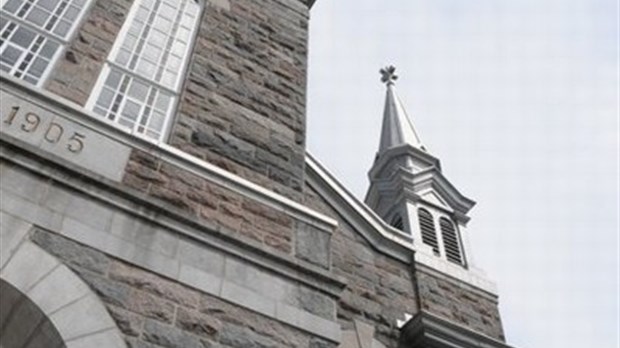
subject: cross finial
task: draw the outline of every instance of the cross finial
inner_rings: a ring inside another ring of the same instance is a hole
[[[381,82],[385,83],[388,85],[392,85],[398,78],[398,77],[395,73],[395,69],[397,69],[393,66],[391,65],[381,69],[380,72],[382,76],[381,78]]]

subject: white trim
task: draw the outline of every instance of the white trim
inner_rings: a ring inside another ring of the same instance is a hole
[[[89,11],[93,1],[91,0],[85,0],[84,6],[81,6],[76,18],[72,22],[68,31],[62,38],[52,31],[48,31],[35,25],[24,19],[9,13],[2,11],[2,15],[10,21],[15,23],[19,26],[23,26],[39,35],[43,36],[47,41],[56,42],[59,46],[55,53],[49,60],[48,64],[36,83],[35,87],[43,87],[63,54],[65,53],[71,41],[74,39],[78,29],[86,18],[85,14]],[[63,11],[63,15],[72,4],[74,0],[68,0],[67,8]],[[8,0],[4,0],[0,2],[0,9],[5,5]],[[40,56],[38,52],[33,59],[34,60]],[[58,19],[58,21],[62,20],[62,14]],[[30,6],[35,6],[35,2]],[[25,76],[27,70],[23,72]],[[29,52],[29,48],[25,51]],[[22,58],[19,62],[24,60]],[[15,65],[19,66],[21,63]]]
[[[171,94],[172,98],[165,113],[165,117],[161,129],[157,129],[159,135],[156,140],[146,134],[148,133],[139,133],[137,129],[140,123],[141,115],[138,116],[132,128],[124,127],[119,122],[112,122],[117,125],[122,129],[129,129],[129,133],[133,135],[153,140],[157,143],[162,143],[168,138],[180,101],[182,89],[187,73],[188,63],[193,52],[198,31],[205,8],[203,1],[187,0],[187,6],[198,6],[195,21],[190,29],[184,54],[181,61],[178,74],[172,87],[167,86],[155,80],[154,78],[150,79],[141,75],[136,71],[132,71],[114,62],[122,47],[126,37],[134,21],[134,17],[141,6],[143,0],[135,0],[131,7],[123,24],[105,61],[104,66],[99,75],[91,93],[86,103],[86,109],[93,110],[100,95],[110,71],[113,69],[118,70],[134,79],[145,82],[148,86]],[[127,99],[125,97],[122,104],[119,108],[117,117],[121,118],[120,114],[124,104]],[[146,106],[148,106],[147,101],[144,101],[141,106],[141,110]],[[162,55],[166,52],[165,47],[162,47]],[[168,39],[176,41],[175,36]],[[165,71],[167,66],[160,67]],[[153,110],[155,102],[150,106]],[[183,10],[180,15],[182,16],[186,10]],[[95,117],[103,118],[100,114]],[[148,124],[144,126],[148,129]]]

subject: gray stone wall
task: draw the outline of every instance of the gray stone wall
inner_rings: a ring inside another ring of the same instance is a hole
[[[338,303],[337,313],[338,319],[342,326],[343,330],[355,330],[355,320],[370,324],[375,329],[375,338],[381,342],[387,347],[397,347],[400,332],[397,326],[397,321],[405,319],[405,314],[414,314],[418,312],[415,289],[410,265],[397,261],[377,252],[367,241],[363,240],[361,236],[309,186],[306,186],[305,203],[312,208],[333,217],[338,220],[339,226],[332,236],[332,268],[335,275],[343,277],[347,280],[347,286],[343,292]]]
[[[46,89],[78,104],[83,106],[87,101],[106,59],[123,24],[127,14],[132,4],[132,0],[96,0],[85,17],[72,41],[69,45],[61,58],[54,67],[50,76],[46,83]]]
[[[440,275],[435,272],[431,273],[419,267],[415,274],[422,309],[452,321],[504,342],[505,338],[499,313],[497,299],[490,295],[482,293],[466,285]]]
[[[306,78],[307,68],[308,2],[297,0],[234,1],[224,0],[208,0],[206,4],[198,31],[172,129],[168,142],[182,150],[284,195],[299,201],[303,185],[305,146]],[[72,40],[46,83],[46,89],[84,107],[132,4],[132,0],[96,0],[93,4]]]
[[[234,1],[223,0],[208,2],[200,27],[177,117],[170,139],[172,145],[259,184],[295,199],[300,199],[303,183],[305,147],[305,128],[308,15],[308,6],[299,0],[246,0]]]
[[[274,320],[244,309],[147,271],[110,257],[103,253],[50,232],[38,230],[31,237],[34,242],[58,258],[80,276],[98,295],[124,335],[129,347],[134,348],[194,348],[217,347],[223,348],[270,347],[274,348],[285,347],[329,348],[335,345]]]
[[[258,244],[267,251],[289,255],[293,255],[298,258],[312,263],[326,269],[330,268],[329,257],[320,257],[329,254],[329,234],[309,227],[302,222],[297,221],[283,211],[277,210],[204,179],[183,169],[163,161],[156,156],[139,150],[134,150],[130,158],[123,181],[125,185],[164,203],[169,207],[193,218],[222,227],[228,236],[254,245]]]

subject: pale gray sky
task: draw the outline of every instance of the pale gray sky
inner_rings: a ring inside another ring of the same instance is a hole
[[[312,11],[310,49],[308,133],[310,151],[323,163],[359,198],[363,198],[368,185],[366,174],[377,151],[385,89],[379,82],[378,69],[394,63],[400,76],[396,87],[428,150],[441,159],[445,174],[463,193],[477,200],[469,230],[478,262],[499,285],[501,313],[509,342],[520,348],[616,348],[618,343],[618,193],[618,2],[614,0],[525,0],[509,1],[487,0],[318,0]]]

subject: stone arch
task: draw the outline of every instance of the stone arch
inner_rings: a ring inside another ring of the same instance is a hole
[[[0,284],[11,293],[12,297],[3,295],[3,307],[16,309],[21,306],[12,301],[31,302],[25,309],[32,312],[24,318],[36,318],[38,310],[41,317],[34,325],[51,325],[47,329],[51,336],[57,335],[60,340],[56,345],[45,345],[41,347],[90,348],[94,347],[127,348],[120,332],[104,306],[94,292],[74,273],[57,259],[29,240],[27,232],[23,231],[9,230],[3,222],[0,232]],[[19,316],[11,318],[10,313],[2,313],[3,325],[0,329],[11,326],[10,320],[23,320]],[[0,342],[0,348],[22,348],[22,346],[9,346],[8,338],[22,343],[24,337],[12,338],[8,335],[5,342]],[[29,339],[39,339],[34,336]]]

